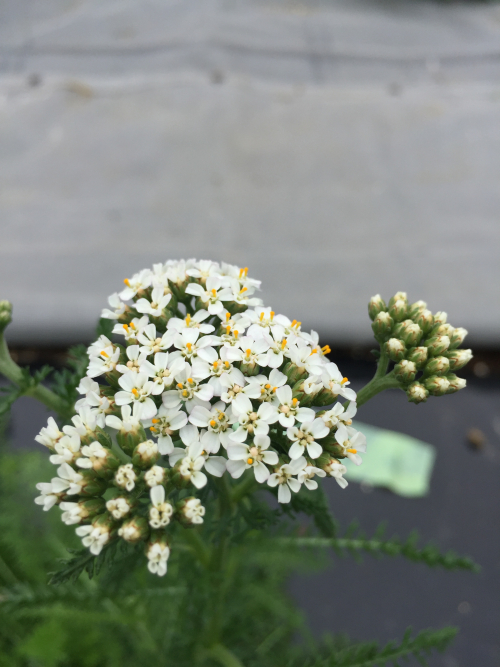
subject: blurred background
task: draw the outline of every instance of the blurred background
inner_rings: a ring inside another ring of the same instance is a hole
[[[63,363],[68,344],[91,341],[97,317],[109,293],[119,289],[123,278],[152,263],[180,257],[212,258],[250,267],[250,274],[262,280],[264,302],[319,331],[343,370],[359,388],[372,374],[367,300],[378,291],[387,299],[398,290],[407,291],[410,301],[424,299],[432,310],[446,310],[453,325],[466,327],[477,355],[467,371],[468,391],[420,406],[408,405],[403,394],[389,392],[376,398],[358,414],[365,423],[399,430],[433,445],[438,453],[428,495],[410,500],[368,484],[351,485],[348,496],[331,489],[331,503],[344,525],[355,516],[369,529],[388,516],[390,530],[405,534],[414,526],[441,546],[467,552],[484,566],[479,576],[429,572],[405,564],[369,563],[341,566],[315,580],[298,579],[291,584],[316,633],[338,629],[360,639],[400,637],[404,628],[458,623],[463,630],[451,651],[431,664],[446,667],[498,667],[500,660],[499,623],[500,469],[500,4],[477,2],[426,2],[419,0],[31,0],[0,0],[0,297],[14,302],[14,320],[7,337],[20,364]],[[33,438],[47,418],[44,409],[23,398],[15,408],[10,437],[15,447],[33,447]]]

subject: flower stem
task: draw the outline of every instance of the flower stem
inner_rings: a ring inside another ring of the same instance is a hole
[[[356,402],[358,407],[365,403],[377,394],[386,389],[400,387],[400,383],[395,376],[393,371],[387,374],[387,370],[389,362],[389,358],[383,347],[377,366],[377,369],[374,376],[371,381],[362,388],[357,394]]]
[[[215,660],[224,667],[243,667],[243,663],[226,647],[223,644],[219,643],[209,648],[208,654]]]
[[[20,366],[14,362],[10,354],[2,331],[0,334],[0,374],[4,376],[19,387],[22,387],[25,377]],[[23,394],[35,398],[52,410],[59,414],[67,413],[67,406],[64,400],[58,396],[53,391],[42,385],[26,388]]]

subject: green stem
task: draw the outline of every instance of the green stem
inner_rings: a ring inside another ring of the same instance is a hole
[[[197,556],[201,564],[206,568],[209,566],[210,558],[209,551],[206,546],[204,542],[196,529],[188,528],[184,532],[185,539],[189,544],[192,549]]]
[[[213,646],[209,649],[208,654],[215,660],[225,667],[244,667],[242,662],[226,647],[223,644],[219,643]]]
[[[258,485],[256,481],[254,476],[253,471],[249,471],[248,476],[239,484],[234,488],[231,495],[232,501],[235,504],[239,503],[245,496],[251,494]]]
[[[24,380],[24,376],[21,367],[13,361],[10,355],[3,333],[0,333],[0,373],[12,382],[18,386],[22,386]],[[62,399],[45,386],[39,385],[28,389],[22,394],[35,398],[52,410],[59,414],[67,412],[67,406],[63,399]]]
[[[380,378],[375,377],[357,393],[357,399],[356,401],[358,408],[377,394],[386,389],[400,387],[400,384],[392,372]]]

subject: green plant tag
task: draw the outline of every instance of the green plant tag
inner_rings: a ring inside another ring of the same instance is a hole
[[[363,461],[362,465],[357,466],[348,459],[341,461],[346,465],[347,471],[345,477],[351,482],[365,482],[377,487],[384,487],[399,495],[406,497],[421,497],[428,494],[429,488],[436,452],[433,446],[401,433],[356,422],[356,428],[362,432],[367,438],[367,452],[362,454]]]

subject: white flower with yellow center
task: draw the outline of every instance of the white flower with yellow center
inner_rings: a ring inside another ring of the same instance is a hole
[[[99,470],[103,468],[110,453],[108,449],[104,448],[99,442],[96,441],[88,445],[81,448],[81,454],[84,455],[76,460],[76,464],[79,468]]]
[[[251,366],[259,365],[263,366],[267,365],[268,358],[267,353],[269,349],[269,342],[263,337],[256,339],[244,335],[238,342],[238,346],[227,347],[227,357],[229,361],[241,362],[246,365]]]
[[[204,323],[205,320],[210,317],[210,313],[207,310],[200,309],[192,316],[188,313],[184,319],[176,318],[171,318],[167,324],[167,330],[171,331],[180,332],[187,328],[197,329],[202,334],[211,334],[215,329],[214,325]]]
[[[223,311],[224,307],[222,301],[225,300],[231,300],[231,291],[223,286],[222,278],[218,276],[211,276],[206,279],[206,288],[197,283],[190,283],[186,288],[186,293],[197,297],[208,311],[210,315],[216,315]]]
[[[125,303],[122,302],[118,293],[114,293],[108,297],[108,303],[111,308],[104,308],[101,313],[101,318],[114,320],[118,320],[126,311],[128,307]]]
[[[116,324],[112,331],[115,334],[124,336],[126,343],[133,343],[137,341],[139,335],[141,335],[149,324],[149,319],[147,315],[140,318],[135,318],[128,324]]]
[[[343,452],[351,461],[357,465],[361,464],[362,460],[358,452],[366,452],[366,437],[360,432],[341,423],[335,434],[335,438],[338,444],[343,448]]]
[[[169,524],[173,513],[173,507],[170,503],[165,501],[165,487],[158,485],[151,488],[150,495],[152,505],[149,510],[149,524],[154,529],[158,529],[163,528]]]
[[[347,386],[350,384],[347,378],[342,376],[336,364],[329,362],[326,365],[321,376],[321,379],[324,387],[329,390],[335,395],[340,395],[350,401],[356,401],[356,393]]]
[[[208,429],[203,439],[204,446],[210,453],[218,453],[221,443],[224,448],[228,446],[230,433],[233,433],[231,426],[236,420],[231,412],[226,412],[226,404],[221,401],[219,401],[208,409],[201,406],[196,406],[191,413],[188,420],[195,426]]]
[[[225,302],[229,301],[237,303],[239,305],[243,305],[250,307],[258,306],[262,305],[262,299],[252,296],[255,289],[251,286],[241,286],[239,281],[235,279],[228,279],[228,288],[221,300]]]
[[[186,364],[184,370],[176,376],[176,388],[174,389],[165,391],[162,395],[163,404],[170,409],[177,408],[179,405],[184,404],[189,414],[196,405],[202,405],[208,408],[210,407],[210,401],[213,396],[213,388],[209,383],[200,384],[207,376],[198,372],[189,365],[191,364]]]
[[[227,463],[227,469],[233,478],[239,478],[247,468],[253,468],[255,477],[258,483],[264,483],[268,478],[270,474],[267,464],[273,466],[278,464],[278,456],[276,452],[269,450],[271,442],[267,435],[256,435],[250,445],[232,443],[227,447],[229,461]]]
[[[332,408],[321,415],[321,418],[329,429],[336,427],[342,423],[347,426],[351,426],[353,417],[354,417],[357,411],[356,403],[351,402],[346,409],[341,403],[336,403]]]
[[[92,378],[97,377],[103,374],[111,372],[115,369],[118,363],[120,355],[120,349],[117,347],[110,346],[100,351],[98,356],[91,357],[87,371],[87,375]]]
[[[309,465],[303,469],[299,472],[298,476],[298,480],[300,484],[304,484],[309,490],[314,490],[318,488],[318,483],[314,479],[315,476],[322,478],[326,477],[326,472],[322,469]]]
[[[157,318],[161,317],[165,308],[168,306],[172,298],[172,294],[168,292],[164,293],[164,286],[158,286],[153,288],[151,295],[151,301],[149,301],[145,298],[141,298],[135,303],[135,307],[138,312]]]
[[[54,449],[55,445],[64,434],[59,428],[53,417],[49,417],[48,420],[47,426],[42,428],[39,434],[35,436],[35,440],[44,446],[50,449]]]
[[[269,429],[269,425],[276,422],[278,418],[276,411],[269,403],[263,402],[256,411],[250,399],[245,395],[241,393],[232,401],[232,406],[233,412],[239,424],[239,428],[230,435],[230,440],[236,442],[244,442],[248,436],[263,435],[267,435]]]
[[[147,356],[160,352],[167,351],[172,345],[174,333],[166,331],[162,336],[158,336],[157,333],[156,326],[152,323],[147,325],[141,333],[137,335],[137,340],[141,347],[141,351],[145,352]]]
[[[223,373],[220,378],[221,390],[221,400],[227,404],[231,403],[238,394],[242,392],[246,384],[247,379],[240,370],[233,367],[228,373]]]
[[[222,391],[222,387],[220,383],[220,378],[223,373],[228,373],[232,370],[233,366],[225,357],[225,349],[221,347],[221,359],[215,349],[211,347],[207,347],[199,352],[200,356],[194,359],[192,363],[193,371],[198,374],[203,374],[207,377],[210,376],[209,383],[213,386],[215,396],[220,396]]]
[[[119,297],[125,301],[132,299],[136,295],[141,293],[151,286],[152,278],[152,273],[150,269],[145,269],[135,274],[129,279],[124,279],[125,287],[119,295]]]
[[[323,470],[325,471],[328,476],[335,478],[340,487],[343,489],[347,487],[348,483],[343,476],[347,471],[346,467],[342,464],[336,458],[331,458],[326,465],[323,466]]]
[[[115,399],[116,405],[121,406],[138,402],[141,406],[141,419],[151,419],[157,414],[157,408],[155,402],[150,397],[155,388],[154,383],[150,381],[145,373],[139,373],[129,372],[119,378],[119,385],[123,389],[115,394]]]
[[[154,386],[151,394],[156,395],[160,394],[175,381],[175,377],[184,370],[186,363],[183,357],[175,357],[175,353],[173,354],[166,352],[159,352],[154,355],[153,363],[147,360],[143,360],[140,368],[140,372],[146,374],[151,380]]]
[[[277,390],[285,384],[287,380],[287,376],[276,369],[272,369],[268,378],[264,375],[251,376],[247,379],[248,383],[243,390],[244,394],[253,399],[257,399],[260,401],[269,402],[275,405],[279,404],[276,394]]]
[[[180,437],[186,448],[175,447],[169,457],[169,462],[172,467],[181,461],[181,465],[179,471],[184,477],[190,479],[197,488],[200,488],[206,484],[206,477],[203,473],[197,474],[204,467],[212,476],[221,477],[226,469],[226,459],[219,456],[211,456],[206,440],[207,432],[204,432],[201,438],[197,427],[191,424],[188,424],[180,430]]]
[[[167,571],[167,564],[170,554],[170,550],[167,544],[163,544],[159,542],[156,542],[149,545],[147,552],[148,565],[148,569],[152,574],[156,574],[158,576],[164,576]]]
[[[306,372],[311,376],[318,377],[318,382],[320,382],[319,377],[323,371],[326,363],[324,357],[318,353],[319,348],[315,347],[312,348],[303,342],[297,344],[290,345],[288,355],[291,361],[299,370],[302,374]]]
[[[60,465],[64,463],[72,463],[77,459],[80,454],[80,439],[78,435],[74,434],[71,436],[65,435],[56,442],[54,449],[55,449],[55,453],[49,457],[50,462],[56,465]]]
[[[298,427],[291,427],[287,429],[287,436],[293,443],[289,451],[289,455],[291,459],[297,459],[304,455],[306,448],[308,454],[312,459],[316,459],[322,454],[323,450],[320,444],[315,440],[327,437],[329,430],[321,419],[315,419],[310,421],[304,422]]]
[[[175,408],[171,409],[162,404],[157,414],[152,420],[145,422],[144,426],[149,428],[152,436],[158,438],[158,451],[163,455],[172,453],[173,447],[172,435],[178,431],[187,424],[187,414]]]
[[[73,426],[69,425],[65,425],[63,428],[63,432],[70,437],[76,437],[80,438],[90,436],[94,437],[94,433],[97,426],[97,419],[98,417],[97,412],[87,405],[77,410],[78,414],[72,417]]]
[[[186,270],[186,275],[193,277],[199,280],[205,284],[210,277],[219,277],[219,273],[220,269],[219,264],[210,260],[201,260],[194,263],[194,265]]]
[[[285,428],[293,427],[296,420],[300,422],[308,422],[314,420],[315,412],[311,408],[303,407],[301,409],[298,399],[292,397],[292,388],[288,385],[283,385],[276,390],[276,394],[277,404],[273,404],[273,408],[276,412],[279,423]]]
[[[99,554],[104,546],[110,539],[109,527],[101,525],[85,525],[77,528],[75,532],[78,536],[82,538],[82,542],[83,546],[87,547],[93,555],[99,555]]]
[[[232,316],[230,312],[225,309],[217,315],[221,320],[221,327],[226,333],[228,335],[236,330],[239,336],[244,335],[245,330],[249,327],[251,323],[250,319],[246,315],[246,313],[238,313]]]
[[[101,350],[105,349],[109,347],[113,347],[112,342],[104,335],[100,335],[98,339],[91,344],[87,349],[87,353],[90,359],[100,355]]]
[[[178,349],[180,353],[187,361],[191,361],[198,356],[203,359],[203,351],[207,352],[214,349],[212,345],[220,345],[220,339],[216,336],[211,335],[201,336],[198,329],[187,328],[174,335],[173,342],[174,346]]]
[[[289,356],[289,351],[288,340],[282,336],[282,330],[276,327],[271,330],[271,335],[264,333],[262,335],[264,340],[266,340],[268,344],[267,358],[265,362],[261,361],[258,363],[262,366],[266,366],[277,369],[284,363],[285,356]]]
[[[106,416],[106,425],[125,434],[138,431],[141,426],[140,418],[142,411],[142,404],[139,402],[134,402],[133,407],[128,404],[122,406],[121,411],[122,417],[120,418],[114,415],[110,415]]]
[[[126,353],[128,361],[124,364],[119,364],[116,366],[116,370],[121,373],[124,374],[131,371],[134,372],[139,372],[142,362],[146,360],[147,356],[147,351],[141,349],[140,345],[134,344],[136,345],[129,345],[126,350]]]
[[[283,465],[270,475],[267,481],[269,487],[274,487],[279,486],[278,491],[278,501],[283,504],[291,501],[291,491],[297,493],[300,489],[301,484],[295,476],[299,474],[302,469],[306,466],[306,459],[303,457],[293,460],[288,464]]]

